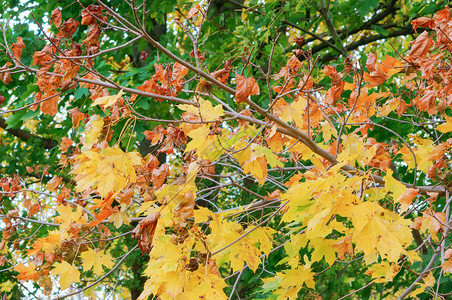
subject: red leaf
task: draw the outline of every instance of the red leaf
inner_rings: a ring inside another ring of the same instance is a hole
[[[148,58],[148,53],[145,51],[141,51],[140,54],[140,58],[143,62],[144,61]]]

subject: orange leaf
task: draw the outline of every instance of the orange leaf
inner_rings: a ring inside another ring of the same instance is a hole
[[[346,259],[344,254],[348,254],[352,260],[353,256],[353,253],[352,236],[347,236],[341,241],[335,244],[332,245],[337,248],[338,252],[337,255],[339,259],[344,260]]]
[[[254,95],[259,95],[260,91],[260,89],[258,85],[253,77],[249,77],[247,78],[241,75],[237,74],[236,77],[237,86],[235,96],[236,101],[237,99],[237,103],[245,102],[247,101],[249,96]]]
[[[15,58],[20,61],[21,56],[22,52],[25,47],[25,45],[21,37],[18,37],[17,40],[17,42],[12,44],[11,47],[11,49]]]
[[[429,18],[425,17],[421,17],[411,21],[411,25],[412,24],[414,30],[416,31],[418,27],[426,27],[431,29],[435,28],[436,25],[434,24],[436,23],[434,19]]]
[[[430,48],[434,44],[433,39],[429,36],[427,31],[425,31],[420,35],[418,36],[414,42],[408,58],[412,60],[417,60],[417,59],[425,56],[428,52]]]
[[[52,11],[50,19],[49,24],[52,23],[58,28],[60,27],[62,20],[62,13],[60,9],[58,8],[57,8]]]
[[[24,265],[21,263],[15,266],[14,270],[20,273],[15,277],[20,280],[26,280],[24,281],[31,280],[35,281],[38,279],[39,275],[37,271],[36,270],[36,266],[34,262],[31,262],[28,267]]]
[[[79,111],[78,107],[68,110],[69,114],[72,119],[73,127],[74,128],[78,127],[80,122],[81,121],[88,117],[88,115]]]

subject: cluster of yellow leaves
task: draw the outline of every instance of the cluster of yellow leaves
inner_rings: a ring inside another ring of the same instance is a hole
[[[75,179],[77,183],[76,191],[83,192],[91,188],[95,188],[102,197],[106,197],[110,193],[116,193],[125,188],[127,184],[136,182],[136,174],[134,169],[134,165],[141,165],[141,156],[136,152],[132,152],[124,153],[120,148],[108,148],[98,151],[98,149],[86,151],[77,156],[77,161],[72,172],[77,175]]]

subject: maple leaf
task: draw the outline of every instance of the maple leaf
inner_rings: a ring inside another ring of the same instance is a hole
[[[397,274],[400,271],[401,267],[395,263],[390,263],[385,261],[381,262],[382,263],[372,265],[365,273],[365,274],[370,276],[374,279],[372,280],[377,283],[386,282],[392,281],[392,280]]]
[[[68,110],[69,114],[72,119],[73,127],[74,128],[78,127],[81,121],[88,117],[88,115],[79,111],[78,107],[75,107],[75,108]]]
[[[433,45],[434,43],[433,39],[429,36],[428,31],[424,31],[421,35],[418,36],[414,42],[411,50],[409,56],[408,54],[408,59],[412,60],[416,60],[425,56]]]
[[[104,124],[103,118],[102,118],[98,115],[94,115],[90,117],[90,119],[86,125],[85,132],[86,132],[85,136],[85,140],[84,142],[85,144],[84,149],[90,149],[94,144],[98,142],[98,138],[103,128]]]
[[[421,17],[411,21],[411,23],[415,32],[417,32],[417,28],[420,27],[426,27],[431,29],[435,28],[436,24],[436,21],[433,19],[425,17]]]
[[[96,24],[98,18],[99,19],[103,21],[105,21],[108,19],[104,16],[102,16],[102,6],[100,5],[96,5],[90,4],[87,8],[82,10],[82,17],[81,24],[84,25],[91,25]]]
[[[62,20],[62,14],[61,10],[57,7],[51,12],[50,21],[49,19],[49,24],[53,23],[57,28],[59,28],[61,24]]]
[[[47,183],[46,188],[50,191],[55,191],[57,188],[62,182],[62,178],[58,176],[55,176]]]
[[[446,223],[446,216],[444,212],[436,212],[429,208],[423,212],[422,223],[422,227],[420,228],[424,230],[424,231],[428,229],[431,235],[433,240],[437,242],[439,241],[437,234],[443,231],[444,225],[442,225]]]
[[[77,183],[76,190],[80,192],[84,191],[94,186],[102,197],[107,196],[111,192],[115,193],[120,191],[126,187],[128,183],[134,183],[136,180],[136,174],[134,168],[135,165],[141,165],[141,156],[136,152],[124,153],[120,148],[106,148],[99,152],[89,150],[84,152],[77,156],[77,163],[71,172],[77,175],[75,179]]]
[[[260,91],[259,85],[257,83],[253,77],[249,77],[247,78],[239,74],[236,74],[236,81],[237,85],[235,94],[235,98],[237,101],[237,103],[245,102],[247,101],[249,96],[254,95],[259,95]]]
[[[224,67],[223,68],[212,73],[210,75],[222,83],[225,84],[227,83],[227,80],[231,71],[231,59],[228,59],[225,63]]]
[[[139,239],[138,243],[140,250],[144,253],[149,253],[152,247],[152,242],[155,232],[157,226],[157,222],[160,216],[159,211],[148,216],[139,222],[136,228],[132,231],[131,235],[132,239]]]
[[[25,45],[21,37],[18,37],[17,40],[17,42],[12,44],[11,46],[11,50],[15,58],[19,61],[20,61],[21,56],[22,52],[25,47]]]
[[[60,281],[59,279],[61,289],[63,290],[70,287],[73,281],[74,282],[80,282],[80,273],[74,265],[72,265],[65,261],[60,262],[62,263],[56,263],[53,268],[51,272],[52,275],[55,276],[59,275],[60,277]]]
[[[352,260],[353,256],[353,253],[352,236],[347,236],[341,241],[334,244],[332,245],[337,248],[337,255],[339,259],[344,260],[345,260],[345,254],[348,254]]]
[[[444,123],[436,127],[437,130],[444,133],[447,133],[452,131],[452,117],[450,117],[446,116],[446,123]]]
[[[36,269],[36,265],[34,262],[30,262],[27,267],[21,263],[17,264],[19,265],[14,266],[14,270],[20,273],[15,277],[18,278],[16,279],[28,281],[26,280],[32,280],[36,281],[38,279],[39,275],[38,271]]]
[[[200,97],[197,97],[195,100],[199,103],[199,107],[195,107],[194,105],[183,104],[176,106],[180,109],[197,116],[203,121],[213,121],[217,120],[224,115],[224,111],[221,105],[219,104],[214,107],[211,102]]]
[[[99,105],[104,108],[110,107],[114,105],[122,96],[124,94],[122,90],[116,95],[114,95],[96,98],[94,102],[91,106]]]
[[[123,212],[119,210],[118,211],[114,211],[109,217],[109,221],[113,222],[113,225],[117,228],[121,227],[123,223],[124,224],[129,225],[130,223],[129,217]]]
[[[60,39],[68,37],[75,33],[80,23],[72,18],[67,21],[63,22],[62,27],[61,25],[60,30],[56,37],[60,38]]]
[[[112,257],[107,253],[99,251],[95,251],[94,249],[89,248],[88,250],[81,253],[80,256],[83,260],[83,269],[86,271],[93,269],[94,274],[100,276],[103,272],[103,265],[108,269],[110,269],[114,266],[114,262],[112,261]]]

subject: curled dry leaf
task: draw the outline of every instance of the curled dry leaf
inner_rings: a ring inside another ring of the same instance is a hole
[[[102,15],[102,6],[98,5],[94,5],[90,4],[87,8],[82,10],[82,17],[81,24],[84,25],[91,25],[96,24],[97,20],[96,18],[97,18],[103,21],[106,21],[106,17]]]
[[[20,61],[21,56],[22,52],[25,47],[25,45],[21,37],[18,37],[17,40],[17,42],[12,44],[11,47],[12,52],[15,58]]]
[[[420,27],[424,27],[432,29],[435,28],[436,24],[435,20],[430,18],[425,17],[421,17],[411,21],[412,26],[416,33],[417,32],[417,28]]]
[[[78,107],[71,109],[68,111],[71,118],[72,118],[73,128],[75,128],[79,126],[80,122],[88,117],[88,115],[79,111]]]
[[[59,28],[61,24],[62,20],[62,13],[60,9],[58,8],[57,8],[52,11],[50,19],[49,24],[53,23],[57,28]]]
[[[170,172],[169,171],[169,165],[167,164],[162,164],[159,169],[154,169],[152,172],[151,180],[155,188],[158,189],[162,186],[165,181],[167,176],[169,176]]]
[[[247,101],[249,96],[254,95],[259,95],[260,91],[260,89],[257,83],[253,77],[249,77],[247,78],[241,75],[237,74],[236,77],[237,86],[235,96],[236,101],[237,99],[237,103],[245,102]]]
[[[416,60],[425,56],[433,45],[434,43],[433,39],[429,36],[427,31],[424,31],[422,34],[417,37],[413,44],[412,48],[408,57],[409,60]]]
[[[64,38],[66,38],[74,34],[80,24],[80,23],[72,18],[63,23],[60,29],[60,32],[55,36],[61,39]]]
[[[149,253],[151,249],[152,245],[152,241],[154,236],[158,220],[160,216],[159,211],[148,216],[139,222],[136,228],[132,231],[131,235],[132,239],[138,239],[138,245],[142,253]]]
[[[11,74],[9,72],[5,72],[12,64],[10,62],[6,62],[4,66],[1,69],[0,67],[0,71],[4,71],[0,73],[0,79],[3,83],[7,85],[8,84],[12,81]]]
[[[345,84],[345,83],[341,78],[341,74],[337,72],[335,68],[329,65],[324,68],[325,75],[326,74],[332,81],[332,85],[325,96],[325,102],[329,104],[334,106],[341,95],[343,91]]]
[[[211,74],[214,78],[221,82],[221,83],[226,84],[231,70],[231,59],[229,58],[225,63],[223,68],[219,70],[212,73]]]
[[[185,220],[189,219],[194,217],[194,213],[195,199],[193,192],[189,191],[184,195],[176,206],[173,210],[174,216],[179,222],[179,224],[184,228],[186,224]]]

